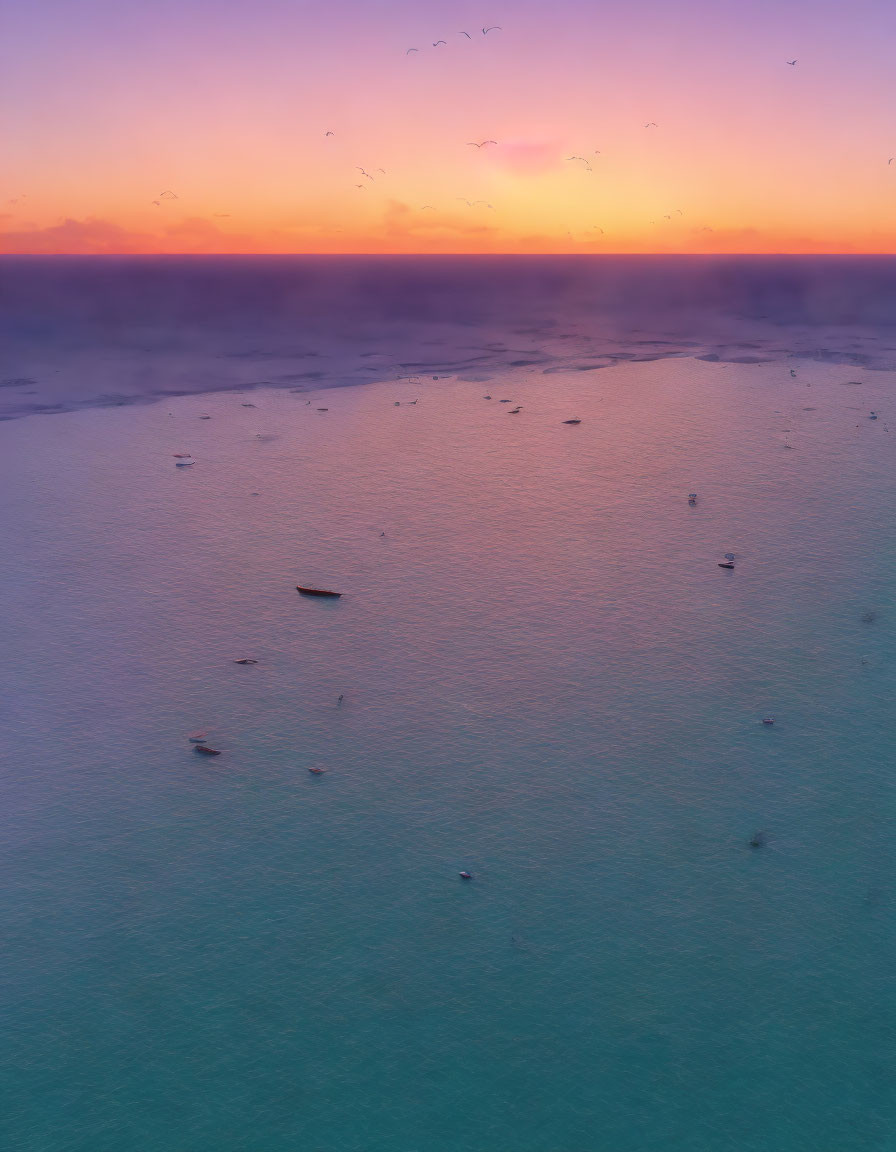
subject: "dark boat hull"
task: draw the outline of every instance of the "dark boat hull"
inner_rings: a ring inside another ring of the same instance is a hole
[[[296,586],[299,593],[303,595],[309,596],[329,598],[340,598],[342,593],[327,590],[317,589],[300,586]]]

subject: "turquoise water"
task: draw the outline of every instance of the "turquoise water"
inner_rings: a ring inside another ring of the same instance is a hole
[[[887,1150],[896,1148],[894,1081],[894,658],[893,436],[887,429],[892,375],[806,362],[733,365],[674,359],[589,373],[517,373],[293,394],[265,389],[18,420],[1,425],[4,635],[0,698],[4,727],[2,1147],[31,1152],[274,1152],[577,1152]],[[186,735],[200,729],[225,755],[208,761],[192,753]],[[298,597],[296,582],[340,588],[335,604]],[[193,452],[195,467],[175,469],[173,452]],[[738,556],[733,573],[716,567],[727,550]]]

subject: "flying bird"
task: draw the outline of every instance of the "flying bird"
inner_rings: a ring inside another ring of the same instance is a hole
[[[791,66],[795,66],[797,63],[797,59],[793,59],[795,60],[787,60],[786,63]]]
[[[356,170],[360,171],[364,177],[372,181],[374,178],[368,173],[363,168],[356,166]]]
[[[681,209],[678,209],[677,208],[676,213],[680,215],[684,215],[684,214]]]
[[[409,48],[406,52],[406,54],[410,54],[412,52],[419,52],[419,49],[415,48]]]
[[[669,220],[671,220],[671,215],[666,214],[665,216],[664,214],[664,219]]]
[[[463,197],[455,197],[455,199],[463,202],[469,207],[473,206],[472,202]]]
[[[592,226],[593,231],[594,230],[598,230],[602,235],[604,234],[604,230],[598,226]]]
[[[585,165],[586,169],[590,172],[592,169],[589,163],[585,157],[574,155],[565,159],[568,161],[574,161],[578,160],[582,161]]]
[[[462,35],[466,37],[467,37],[468,41],[472,39],[469,33],[465,32],[466,31],[462,31],[457,33],[458,35]]]
[[[161,202],[158,200],[153,200],[152,203],[155,206],[161,207]]]
[[[473,146],[479,149],[489,144],[497,145],[498,142],[493,140],[485,140],[479,143],[473,142],[468,142],[467,146]]]
[[[483,35],[487,35],[490,32],[494,30],[502,30],[500,26],[491,26],[489,27],[483,27],[482,30]]]
[[[179,198],[173,191],[167,190],[159,194],[160,199],[168,198],[175,199]]]
[[[365,190],[365,186],[361,185],[355,185],[356,188],[361,190]]]
[[[386,171],[381,168],[379,168],[378,167],[377,172],[381,173],[385,175],[386,173]]]
[[[654,127],[658,127],[658,124],[655,122],[649,122],[645,124],[645,128]]]
[[[333,136],[336,134],[332,131],[329,131],[325,132],[325,137]]]
[[[447,42],[443,40],[438,40],[440,41],[434,42],[432,46],[435,47],[441,45],[447,45]]]
[[[421,207],[421,211],[429,209],[430,210],[435,210],[433,206],[427,204]]]
[[[891,157],[888,161],[888,166],[892,163],[895,158],[893,157]]]

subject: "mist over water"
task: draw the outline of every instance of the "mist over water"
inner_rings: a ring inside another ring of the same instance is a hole
[[[594,257],[242,257],[7,257],[0,260],[0,417],[151,400],[160,397],[262,384],[277,387],[340,386],[402,376],[492,373],[537,365],[544,371],[593,371],[625,360],[693,355],[733,362],[765,361],[795,356],[880,369],[896,365],[896,261],[891,257],[600,256]]]

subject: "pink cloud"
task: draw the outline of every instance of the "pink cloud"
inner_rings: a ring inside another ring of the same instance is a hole
[[[0,232],[0,252],[8,254],[73,254],[136,253],[156,250],[157,242],[149,235],[130,231],[106,220],[93,218],[78,221],[68,217],[62,223],[44,228],[30,228]]]
[[[501,141],[498,146],[489,149],[488,155],[491,162],[520,175],[538,175],[561,167],[563,162],[562,144],[556,139],[519,138]]]
[[[467,236],[486,236],[497,232],[497,228],[488,222],[481,221],[472,216],[468,219],[458,213],[440,211],[426,212],[412,208],[406,204],[395,200],[391,200],[383,215],[383,227],[385,234],[392,237],[401,236],[410,236],[414,234],[442,232]]]
[[[161,236],[129,229],[102,218],[87,218],[83,220],[68,218],[59,224],[41,228],[34,226],[14,230],[3,228],[3,223],[12,217],[0,217],[0,253],[39,255],[64,254],[82,255],[105,254],[151,254],[193,252],[250,252],[256,250],[258,244],[251,237],[226,233],[205,219],[198,217],[189,218],[167,227]]]

